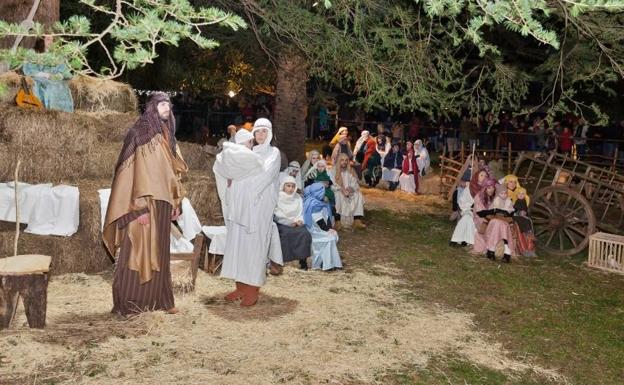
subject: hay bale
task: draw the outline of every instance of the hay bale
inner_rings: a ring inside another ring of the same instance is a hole
[[[132,88],[127,84],[111,80],[104,80],[87,76],[77,76],[68,81],[74,102],[74,109],[93,112],[96,111],[114,111],[123,113],[130,112],[135,113],[138,108],[138,100]]]
[[[215,160],[214,156],[204,151],[203,150],[202,146],[196,143],[184,142],[178,141],[178,145],[181,153],[190,170],[207,171],[212,172],[212,168]]]
[[[23,165],[21,170],[22,180],[31,183],[74,183],[86,178],[111,178],[126,130],[135,122],[136,116],[132,114],[108,113],[86,113],[74,114],[55,111],[29,111],[14,107],[0,108],[0,180],[11,180],[17,156],[21,155]]]
[[[74,102],[74,109],[78,112],[106,112],[131,113],[135,114],[138,110],[138,100],[132,88],[127,84],[111,80],[104,80],[86,76],[77,76],[68,81],[68,85]],[[0,75],[0,83],[4,83],[9,91],[0,96],[0,103],[15,106],[15,97],[20,87],[21,75],[13,71],[9,71]],[[32,87],[34,83],[31,77],[26,77],[28,84]]]
[[[212,172],[208,173],[204,171],[190,171],[183,180],[187,195],[200,220],[203,225],[211,225],[215,226],[224,224],[221,210],[221,206],[216,187],[214,176]]]
[[[59,274],[79,272],[91,273],[103,271],[111,267],[111,262],[101,240],[101,226],[99,198],[97,193],[98,189],[110,186],[110,180],[97,180],[93,181],[84,181],[78,184],[80,192],[80,224],[77,233],[70,237],[45,236],[22,233],[19,240],[18,254],[43,254],[52,256],[51,272],[55,275]],[[4,222],[0,228],[0,255],[12,255],[14,238],[14,223]]]

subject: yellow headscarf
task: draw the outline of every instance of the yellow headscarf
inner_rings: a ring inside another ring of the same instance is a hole
[[[338,142],[342,133],[344,133],[348,131],[347,127],[343,127],[345,126],[338,128],[338,131],[332,139],[329,144],[331,147],[335,146]]]
[[[509,181],[510,182],[514,182],[516,183],[516,187],[513,191],[508,188],[508,197],[511,198],[512,202],[515,203],[518,198],[517,197],[517,196],[520,192],[521,191],[525,193],[526,197],[526,202],[528,206],[530,204],[530,200],[529,196],[524,188],[520,185],[518,177],[512,174],[511,174],[504,176],[504,183],[506,187]]]

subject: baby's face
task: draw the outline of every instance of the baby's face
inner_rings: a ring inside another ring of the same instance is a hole
[[[325,165],[319,165],[318,167],[317,165],[317,170],[320,172],[324,172],[326,169]]]
[[[508,195],[507,190],[503,190],[503,191],[499,193],[499,197],[502,199],[507,199]]]
[[[285,183],[283,189],[284,192],[289,195],[293,194],[296,190],[296,185],[292,183]]]

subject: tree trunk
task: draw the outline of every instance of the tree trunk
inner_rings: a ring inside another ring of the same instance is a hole
[[[34,0],[2,0],[0,3],[0,20],[18,24],[26,19],[34,3]],[[47,28],[51,28],[52,25],[60,19],[60,0],[42,0],[34,17],[34,21],[41,23]],[[9,37],[0,39],[0,48],[11,48],[15,40],[15,37]],[[35,38],[22,39],[20,46],[24,48],[33,48],[35,45]]]
[[[305,154],[304,145],[306,130],[307,98],[307,90],[306,86],[308,78],[305,59],[298,54],[291,51],[283,51],[278,59],[276,94],[273,128],[278,148],[285,153],[289,161],[296,160],[302,160]]]

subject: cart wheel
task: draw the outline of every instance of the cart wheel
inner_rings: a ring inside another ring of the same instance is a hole
[[[590,235],[596,231],[596,219],[592,208],[588,200],[582,195],[576,191],[564,186],[550,186],[539,190],[532,198],[529,210],[530,216],[533,221],[537,247],[549,254],[559,256],[570,256],[580,252],[587,247]]]

